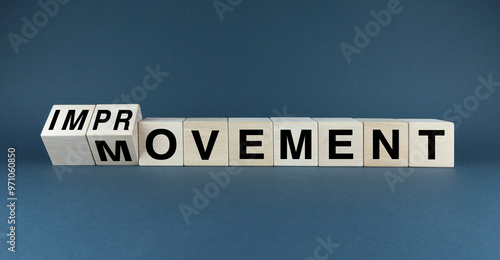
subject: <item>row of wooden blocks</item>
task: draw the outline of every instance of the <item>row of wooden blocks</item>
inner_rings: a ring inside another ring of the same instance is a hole
[[[288,117],[258,118],[147,118],[143,120],[140,106],[136,104],[124,105],[53,105],[41,134],[42,139],[53,165],[89,165],[202,166],[362,166],[401,167],[454,167],[454,126],[452,122],[433,119],[373,119]]]

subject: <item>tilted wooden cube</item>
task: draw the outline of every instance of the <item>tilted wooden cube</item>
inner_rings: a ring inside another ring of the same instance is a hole
[[[94,159],[97,165],[138,165],[138,122],[143,119],[139,104],[118,104],[116,105],[96,105],[90,125],[87,134],[87,139],[91,148]]]
[[[273,122],[268,118],[229,118],[229,165],[234,166],[273,166]]]
[[[350,118],[314,118],[312,119],[318,122],[318,150],[319,148],[318,163],[319,166],[363,166],[363,123],[358,120]]]
[[[393,167],[408,167],[408,123],[400,120],[392,119],[356,119],[363,122],[364,130],[364,166]]]
[[[184,166],[183,156],[184,158],[183,131],[183,122],[186,118],[147,118],[139,122],[139,165],[144,166]]]
[[[184,165],[189,166],[228,166],[228,118],[188,118],[183,122],[184,132]]]
[[[454,124],[451,122],[434,119],[400,119],[409,123],[409,167],[454,167]]]
[[[317,122],[310,118],[294,117],[274,117],[270,119],[273,121],[274,135],[274,166],[318,166],[318,133]]]
[[[54,105],[51,110],[41,134],[42,139],[53,165],[95,165],[94,160],[86,137],[86,133],[89,126],[95,105]]]

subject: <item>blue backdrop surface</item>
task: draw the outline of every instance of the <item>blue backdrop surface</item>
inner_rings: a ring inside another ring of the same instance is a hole
[[[500,2],[491,0],[460,1],[298,1],[226,0],[204,1],[22,1],[6,0],[0,2],[0,63],[1,110],[0,149],[16,148],[17,163],[16,254],[7,250],[9,208],[0,208],[0,259],[303,259],[318,254],[329,259],[461,259],[498,259],[500,255],[500,193],[498,119],[500,92]],[[443,169],[263,167],[53,167],[39,136],[52,104],[106,104],[114,103],[140,103],[144,117],[264,117],[289,116],[334,117],[435,118],[456,122],[456,167]],[[199,199],[198,193],[214,182],[210,173],[228,173],[231,181],[211,198]],[[7,205],[7,174],[5,170],[0,179],[4,183],[1,200]],[[193,214],[186,219],[179,210],[185,206],[193,208]],[[143,78],[152,74],[151,86],[145,85]]]

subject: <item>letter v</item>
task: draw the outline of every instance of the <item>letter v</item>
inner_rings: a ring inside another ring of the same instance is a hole
[[[213,130],[210,136],[208,144],[206,150],[203,146],[203,142],[202,142],[200,134],[198,130],[193,130],[191,131],[202,160],[208,160],[210,157],[212,151],[219,132],[218,130]]]

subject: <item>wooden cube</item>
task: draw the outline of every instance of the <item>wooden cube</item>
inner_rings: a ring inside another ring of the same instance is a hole
[[[86,133],[91,120],[95,105],[54,105],[51,110],[41,134],[42,139],[53,165],[95,165],[94,160],[86,137]]]
[[[273,166],[273,122],[268,118],[229,118],[229,165],[234,166]]]
[[[363,166],[363,123],[358,120],[350,118],[314,118],[312,119],[318,122],[318,148],[319,152],[318,157],[318,166]]]
[[[183,122],[186,118],[147,118],[139,122],[139,165],[144,166],[183,166],[184,164],[183,158],[184,154],[183,143]]]
[[[227,118],[188,118],[183,122],[184,132],[184,165],[189,166],[228,166],[228,127]]]
[[[139,104],[118,104],[114,105],[96,105],[93,115],[87,134],[87,139],[91,148],[94,159],[97,165],[138,165],[138,122],[143,119]]]
[[[317,122],[310,118],[294,117],[274,117],[270,119],[273,121],[274,135],[274,166],[318,166],[318,133]]]
[[[409,123],[409,167],[454,167],[454,124],[451,122],[434,119],[400,119]]]
[[[364,130],[364,166],[391,167],[408,167],[408,123],[400,120],[392,119],[357,119],[363,122]]]

